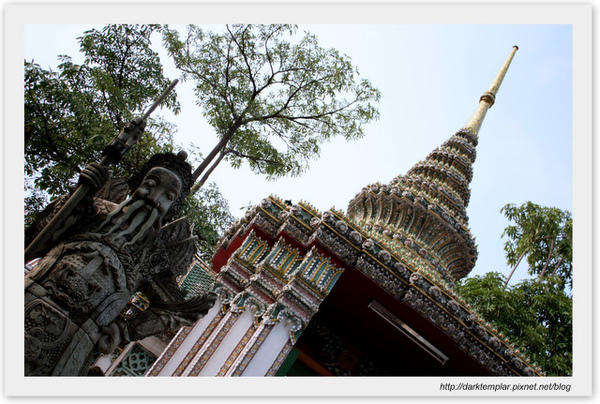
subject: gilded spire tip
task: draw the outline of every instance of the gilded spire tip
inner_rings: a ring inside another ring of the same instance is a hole
[[[519,49],[518,46],[514,45],[509,56],[503,65],[500,71],[494,79],[487,92],[484,93],[480,98],[480,103],[477,109],[466,125],[466,128],[471,130],[474,134],[478,133],[484,118],[487,111],[495,102],[496,95],[517,50]]]

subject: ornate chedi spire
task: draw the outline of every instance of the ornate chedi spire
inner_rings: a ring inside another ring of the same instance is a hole
[[[453,282],[467,275],[473,269],[477,256],[477,249],[468,226],[468,219],[466,209],[470,199],[469,185],[472,179],[472,165],[475,160],[478,134],[487,110],[494,104],[496,95],[517,49],[516,45],[487,91],[482,95],[477,109],[465,126],[439,147],[429,154],[426,159],[413,166],[405,175],[394,178],[390,184],[384,185],[378,184],[365,187],[349,204],[347,215],[367,226],[373,226],[409,248],[428,260],[435,269],[448,281]]]

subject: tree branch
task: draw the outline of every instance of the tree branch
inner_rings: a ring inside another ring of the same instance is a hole
[[[254,162],[258,166],[259,172],[264,173],[261,164],[264,163],[280,166],[283,164],[275,160],[265,158],[261,158],[256,156],[250,155],[245,154],[233,149],[228,149],[224,152],[227,154],[232,154],[238,157],[247,159]]]
[[[43,158],[47,158],[56,163],[67,167],[77,172],[81,171],[80,167],[76,165],[65,165],[63,161],[68,161],[67,156],[63,153],[61,153],[60,149],[55,143],[53,133],[50,127],[49,121],[37,99],[33,93],[31,88],[28,88],[28,93],[44,123],[44,136],[38,136],[38,138],[48,149],[52,151],[52,154],[48,155],[36,154]]]
[[[237,46],[243,58],[247,68],[250,81],[252,82],[253,88],[253,93],[256,94],[257,92],[257,88],[253,72],[244,48],[237,40],[236,36],[231,31],[229,27],[229,25],[226,25],[227,30],[230,35],[231,38]],[[248,29],[248,25],[244,30]]]
[[[223,159],[225,157],[226,153],[225,151],[222,151],[217,159],[206,172],[201,179],[194,184],[190,192],[190,196],[194,194],[205,184],[209,177]]]

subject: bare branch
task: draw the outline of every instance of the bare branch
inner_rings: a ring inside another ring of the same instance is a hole
[[[253,93],[256,94],[257,90],[257,88],[253,72],[251,66],[244,48],[237,40],[237,39],[232,31],[230,30],[229,25],[226,25],[227,30],[230,35],[231,38],[236,44],[238,48],[241,53],[245,63],[248,70],[248,76],[253,86]]]
[[[254,162],[258,167],[259,172],[265,173],[263,167],[262,169],[262,164],[267,163],[271,165],[275,165],[282,166],[281,162],[267,158],[263,158],[252,155],[245,154],[233,149],[227,149],[225,154],[231,154],[236,156],[240,158],[244,158]]]

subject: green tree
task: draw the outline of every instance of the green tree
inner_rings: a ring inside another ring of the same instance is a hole
[[[46,70],[34,63],[25,61],[24,99],[25,103],[25,167],[26,189],[32,191],[26,202],[27,223],[47,199],[66,193],[76,180],[76,175],[88,162],[100,160],[101,151],[119,132],[124,125],[148,107],[170,82],[164,75],[158,54],[149,47],[151,34],[161,28],[156,25],[109,25],[100,30],[86,31],[78,40],[85,59],[81,65],[74,64],[70,56],[59,56],[61,62],[57,72]],[[173,125],[155,117],[150,117],[146,132],[136,147],[132,149],[115,169],[117,175],[128,175],[151,154],[172,149]],[[172,91],[163,104],[177,114],[179,108],[175,95]]]
[[[505,229],[502,235],[507,237],[505,248],[507,262],[513,269],[506,282],[508,282],[522,259],[526,257],[529,265],[528,273],[542,278],[548,275],[559,275],[565,282],[565,286],[572,288],[572,220],[571,213],[554,207],[544,207],[531,202],[527,202],[519,206],[508,204],[501,210],[510,221],[515,222]]]
[[[550,376],[572,376],[572,300],[564,291],[564,281],[558,276],[547,276],[542,282],[535,279],[524,280],[508,288],[504,288],[505,276],[495,272],[490,272],[484,275],[466,278],[457,284],[457,292],[484,318],[492,324],[530,359],[537,364]]]
[[[70,56],[61,56],[58,71],[47,70],[34,63],[25,61],[25,129],[26,227],[30,224],[35,214],[45,207],[49,199],[68,193],[77,180],[79,172],[91,161],[99,161],[104,148],[130,120],[140,115],[169,84],[170,80],[165,77],[158,54],[152,48],[151,37],[163,28],[158,25],[108,25],[100,30],[88,30],[78,39],[84,60],[81,65],[75,64]],[[218,234],[233,221],[228,206],[215,184],[190,198],[183,214],[188,214],[199,242],[201,253],[205,259],[218,240]],[[145,133],[136,146],[129,151],[118,165],[111,168],[115,176],[128,176],[143,164],[154,153],[174,151],[173,135],[176,127],[155,114],[149,118]],[[180,109],[175,92],[171,92],[162,105],[177,114]]]
[[[511,203],[501,209],[512,223],[502,232],[508,239],[505,245],[507,263],[514,267],[508,277],[495,272],[462,280],[457,286],[457,291],[484,318],[495,325],[499,331],[509,338],[512,343],[519,347],[549,375],[562,376],[572,375],[572,297],[570,293],[572,285],[572,220],[570,212],[551,207],[544,207],[528,202],[518,207]],[[528,272],[531,277],[509,287],[508,281],[524,257],[529,265]]]
[[[196,185],[200,187],[223,158],[236,168],[246,161],[254,172],[264,174],[271,178],[287,175],[298,176],[307,169],[309,161],[319,156],[320,144],[336,136],[341,136],[348,140],[363,137],[363,124],[378,118],[378,112],[371,103],[380,99],[380,93],[366,80],[360,78],[357,70],[346,56],[333,49],[322,49],[314,35],[307,33],[301,37],[296,37],[296,27],[288,25],[228,25],[224,33],[207,32],[191,24],[182,40],[178,30],[168,29],[164,30],[164,42],[177,67],[184,73],[184,79],[194,79],[198,104],[221,140],[196,170],[195,177],[205,174]]]
[[[230,212],[227,200],[223,197],[215,183],[211,183],[207,186],[202,188],[192,197],[188,198],[181,215],[187,216],[194,225],[193,232],[197,239],[198,254],[208,263],[215,252],[214,249],[220,238],[233,223],[235,219]]]

